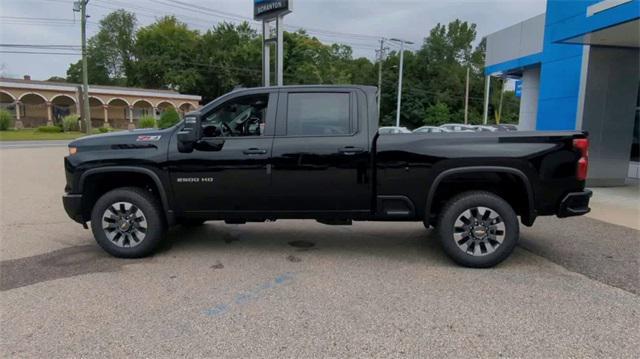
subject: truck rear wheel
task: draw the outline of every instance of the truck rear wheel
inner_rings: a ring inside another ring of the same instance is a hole
[[[149,192],[137,187],[129,187],[111,190],[98,199],[92,210],[91,217],[91,228],[97,243],[107,252],[115,257],[126,258],[137,258],[146,256],[154,252],[164,238],[166,230],[165,222],[162,216],[162,208],[155,197]]]
[[[463,193],[451,199],[444,207],[440,214],[437,229],[442,246],[446,254],[456,262],[464,266],[478,268],[493,267],[505,259],[513,252],[519,237],[519,226],[517,216],[514,210],[504,199],[490,192],[477,191]]]

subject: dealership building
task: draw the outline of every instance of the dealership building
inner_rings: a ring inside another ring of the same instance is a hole
[[[518,92],[520,96],[520,127],[533,130],[584,130],[590,133],[590,160],[589,185],[623,185],[628,177],[640,178],[640,162],[638,151],[640,95],[640,0],[548,0],[545,13],[491,34],[487,37],[486,75],[518,79]]]

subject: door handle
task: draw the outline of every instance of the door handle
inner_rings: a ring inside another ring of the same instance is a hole
[[[339,150],[340,153],[344,155],[353,155],[358,154],[364,152],[364,149],[359,147],[347,146],[340,149]]]
[[[250,148],[245,150],[242,152],[246,155],[251,155],[266,154],[267,152],[267,150],[263,149],[254,148]]]

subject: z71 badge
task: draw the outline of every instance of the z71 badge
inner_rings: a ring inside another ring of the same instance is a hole
[[[142,135],[137,137],[136,141],[139,142],[160,141],[159,140],[161,139],[161,135],[152,135],[154,136],[148,135]]]

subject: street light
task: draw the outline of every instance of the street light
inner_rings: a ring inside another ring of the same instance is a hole
[[[400,42],[400,61],[399,70],[398,91],[397,100],[396,123],[396,127],[400,127],[400,112],[401,102],[402,88],[403,68],[403,64],[404,44],[414,44],[413,42],[395,38],[389,40],[395,42]]]

